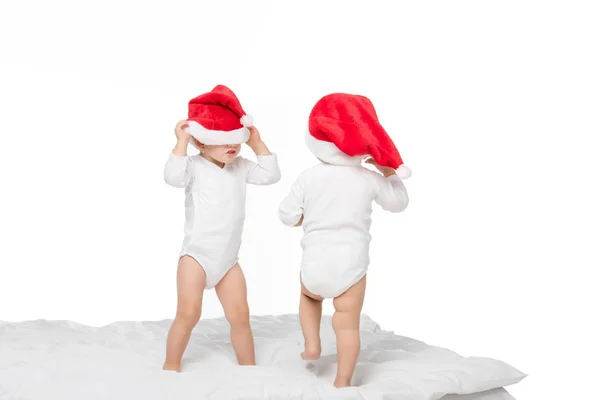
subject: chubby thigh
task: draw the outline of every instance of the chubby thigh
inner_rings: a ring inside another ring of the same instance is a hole
[[[368,246],[348,243],[342,244],[337,244],[313,244],[305,246],[300,269],[302,282],[308,291],[324,298],[335,298],[362,279],[367,272],[369,261]]]

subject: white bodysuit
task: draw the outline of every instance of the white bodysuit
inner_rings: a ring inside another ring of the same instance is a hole
[[[304,217],[302,225],[304,233],[301,243],[303,254],[301,264],[301,279],[306,288],[312,293],[327,298],[337,297],[360,280],[367,272],[369,261],[370,228],[373,200],[385,210],[393,212],[401,212],[408,206],[408,197],[406,188],[398,176],[394,175],[387,178],[362,166],[358,158],[347,165],[337,165],[322,163],[302,172],[279,207],[279,217],[285,225],[294,226]]]
[[[185,215],[184,238],[180,256],[188,255],[192,257],[204,268],[206,275],[206,289],[212,289],[238,261],[238,257],[245,217],[246,184],[269,185],[280,180],[280,172],[276,155],[257,156],[258,163],[238,156],[233,162],[221,168],[200,155],[190,156],[177,156],[171,153],[164,168],[164,179],[169,185],[185,189]]]

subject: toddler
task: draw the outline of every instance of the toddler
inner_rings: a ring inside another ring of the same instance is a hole
[[[308,147],[321,163],[302,172],[279,207],[279,218],[287,226],[303,226],[304,234],[301,243],[303,253],[300,270],[301,292],[299,312],[301,326],[305,341],[305,349],[301,356],[306,360],[314,360],[321,356],[320,330],[323,298],[333,298],[334,309],[333,326],[336,335],[338,367],[334,386],[349,387],[360,349],[359,322],[365,293],[367,268],[369,264],[370,227],[373,201],[389,212],[402,212],[408,205],[407,191],[401,179],[410,177],[410,169],[404,165],[396,147],[379,122],[374,108],[370,100],[363,96],[335,93],[321,98],[311,111],[306,142]],[[362,160],[368,156],[366,162],[377,168],[381,175],[362,166]]]
[[[185,188],[185,216],[184,237],[179,259],[177,275],[177,312],[168,334],[164,370],[180,371],[182,357],[192,332],[200,317],[204,291],[214,288],[230,325],[232,345],[239,365],[255,365],[253,336],[250,328],[245,279],[238,258],[245,215],[246,184],[268,185],[278,182],[281,176],[276,155],[271,153],[252,124],[251,118],[246,115],[234,93],[224,85],[218,85],[210,92],[200,95],[189,102],[188,119],[177,123],[175,130],[177,142],[169,157],[164,169],[164,178],[167,184],[179,188]],[[255,152],[258,163],[239,157],[242,142],[247,144]],[[190,141],[201,153],[187,157],[187,147]]]

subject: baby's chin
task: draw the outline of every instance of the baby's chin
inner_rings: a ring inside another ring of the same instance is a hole
[[[237,157],[238,155],[237,151],[235,154],[225,154],[218,158],[218,161],[222,162],[226,164],[232,163]]]

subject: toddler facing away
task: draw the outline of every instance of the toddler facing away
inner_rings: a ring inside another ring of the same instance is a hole
[[[337,387],[350,386],[360,349],[359,324],[365,293],[369,254],[372,201],[376,202],[385,210],[396,213],[404,210],[409,202],[407,191],[401,179],[411,176],[411,170],[404,165],[399,153],[391,139],[380,124],[371,101],[366,97],[335,92],[320,99],[313,108],[309,117],[309,126],[305,143],[321,163],[302,172],[279,207],[279,218],[287,226],[303,226],[304,235],[301,241],[303,252],[300,268],[301,292],[299,312],[306,347],[301,357],[307,360],[319,359],[321,353],[320,326],[323,298],[334,298],[333,328],[336,335],[338,364],[337,375],[333,385]],[[378,169],[382,175],[361,166],[362,160],[369,156],[366,161]]]

